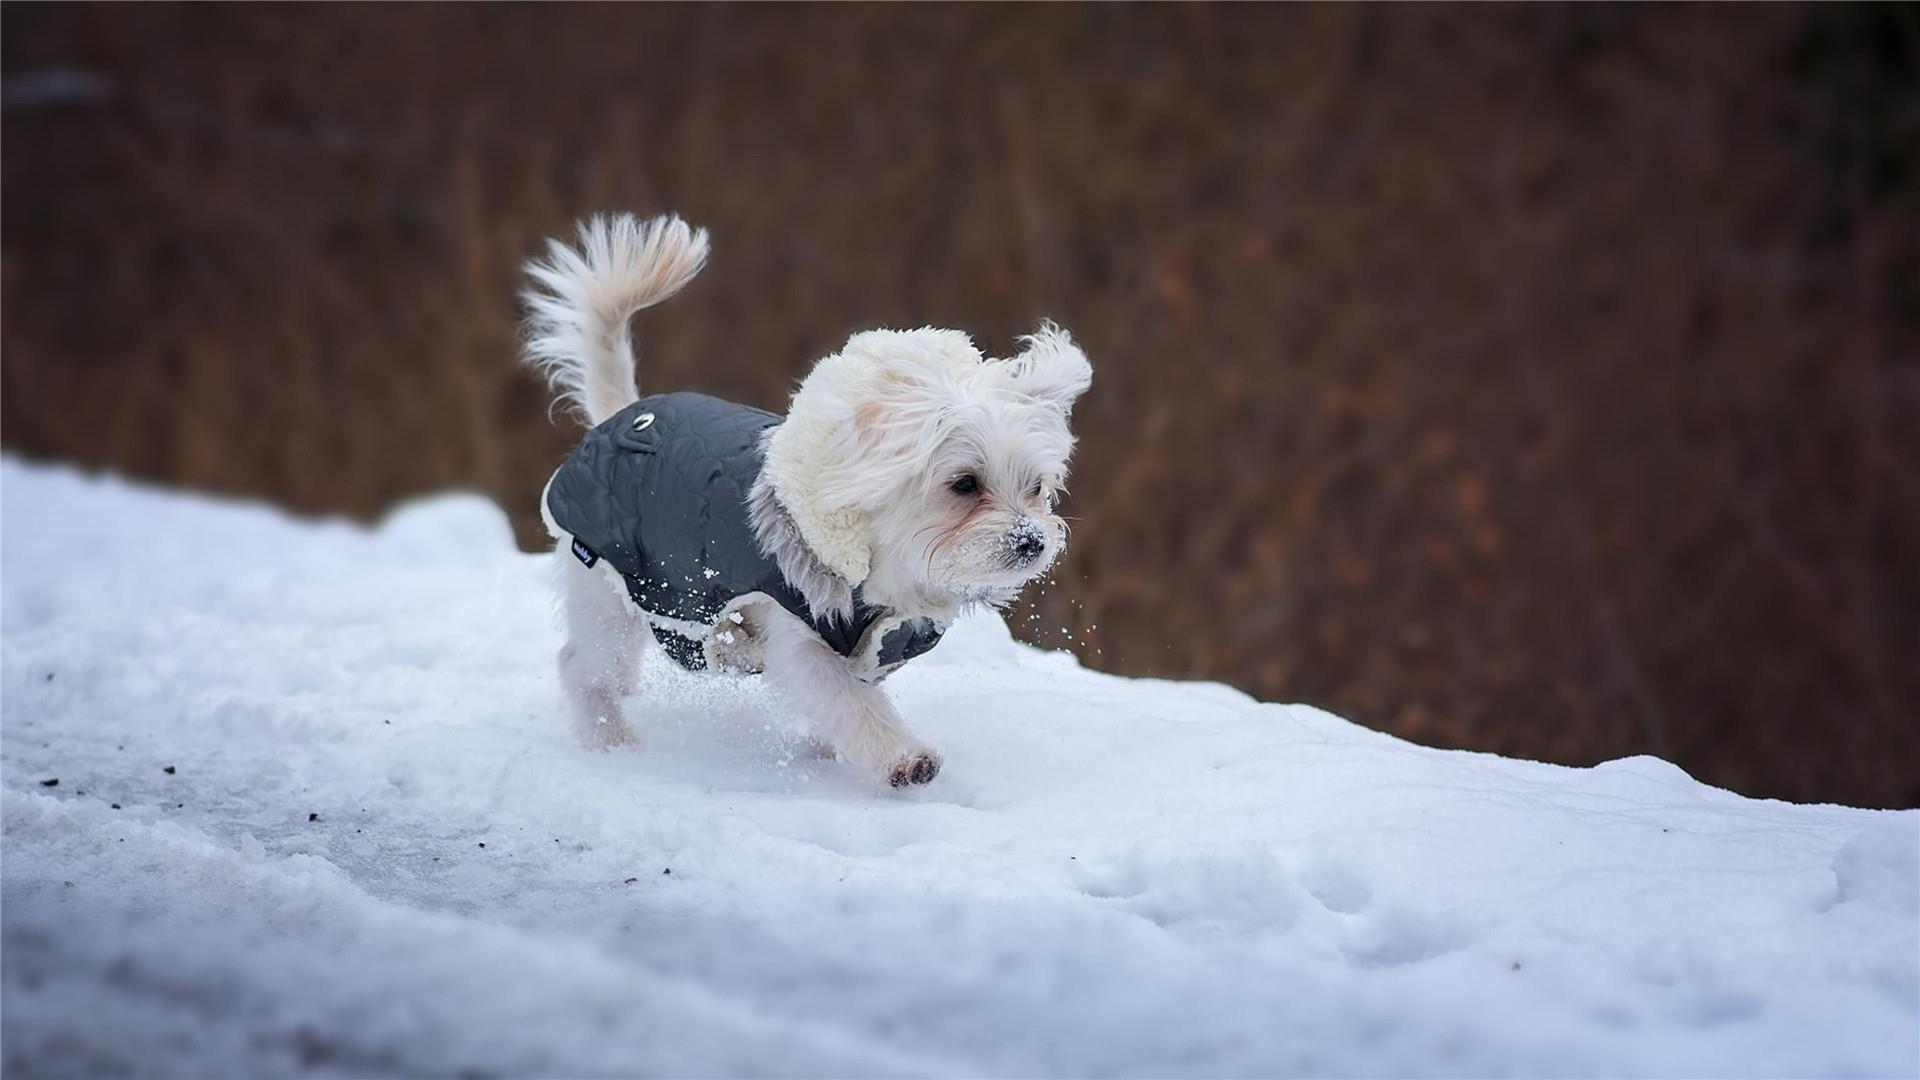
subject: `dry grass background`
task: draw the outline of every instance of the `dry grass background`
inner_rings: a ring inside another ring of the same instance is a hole
[[[1649,751],[1744,793],[1882,805],[1920,804],[1920,100],[1914,7],[1065,7],[35,6],[5,5],[3,439],[7,449],[204,489],[266,495],[298,510],[372,516],[407,495],[451,487],[480,489],[509,509],[531,547],[538,485],[577,435],[546,420],[543,391],[514,367],[517,267],[542,239],[598,208],[675,209],[715,232],[715,263],[688,294],[640,320],[644,378],[775,406],[810,361],[868,325],[955,324],[997,350],[1044,314],[1074,329],[1096,361],[1072,503],[1078,542],[1052,585],[1015,616],[1027,636],[1120,672],[1225,679],[1266,698],[1309,701],[1422,741],[1581,763]]]

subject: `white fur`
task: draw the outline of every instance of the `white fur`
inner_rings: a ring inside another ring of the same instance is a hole
[[[758,541],[816,613],[851,613],[855,593],[897,617],[950,621],[971,603],[1003,604],[1057,559],[1068,531],[1051,506],[1065,481],[1073,440],[1068,424],[1072,404],[1091,384],[1091,365],[1064,330],[1044,322],[1012,359],[986,359],[960,331],[932,328],[855,333],[840,351],[819,361],[794,394],[785,421],[770,431],[748,510]],[[669,216],[643,223],[621,214],[583,223],[578,250],[553,241],[545,259],[530,264],[528,361],[546,374],[565,403],[594,425],[636,399],[638,390],[626,323],[633,313],[678,291],[703,267],[707,252],[706,235]],[[863,682],[855,660],[839,656],[804,622],[774,604],[742,599],[741,622],[726,629],[725,652],[763,663],[768,677],[806,713],[841,758],[894,784],[927,782],[939,770],[939,757],[912,736],[875,680]],[[560,656],[562,676],[584,735],[594,745],[614,745],[629,737],[618,709],[647,646],[649,617],[631,604],[619,575],[608,566],[589,571],[571,558],[562,532],[549,520],[560,546],[556,555],[569,641]],[[952,488],[964,476],[977,490],[963,493]]]
[[[585,567],[563,545],[553,553],[562,612],[567,629],[567,640],[559,652],[559,669],[578,733],[587,746],[607,749],[630,741],[631,736],[621,711],[621,701],[631,692],[642,656],[649,646],[651,634],[625,601],[625,589],[610,591],[598,570]]]
[[[580,224],[578,248],[550,239],[546,259],[530,261],[526,269],[533,283],[522,295],[529,313],[525,354],[528,362],[543,373],[558,393],[556,403],[565,404],[591,426],[619,411],[638,397],[637,377],[628,324],[633,315],[676,294],[702,270],[708,255],[707,233],[669,215],[643,223],[628,213],[608,218],[596,217]]]

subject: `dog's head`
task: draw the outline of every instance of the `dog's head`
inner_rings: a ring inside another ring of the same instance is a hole
[[[1071,448],[1070,409],[1092,380],[1089,362],[1065,331],[1044,323],[1012,359],[986,359],[957,330],[864,331],[814,368],[796,393],[787,419],[769,438],[766,475],[814,556],[850,585],[864,585],[868,599],[899,608],[937,607],[956,600],[1002,601],[1050,567],[1064,546],[1068,529],[1052,507],[1065,482]]]

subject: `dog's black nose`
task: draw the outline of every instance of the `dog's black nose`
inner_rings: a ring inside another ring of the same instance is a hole
[[[1030,562],[1045,550],[1045,534],[1035,522],[1027,521],[1014,529],[1008,536],[1009,547],[1012,555],[1019,562]]]

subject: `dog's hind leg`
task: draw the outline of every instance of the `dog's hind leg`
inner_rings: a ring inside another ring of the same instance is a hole
[[[592,749],[607,749],[633,740],[621,712],[621,701],[632,691],[641,660],[650,640],[650,632],[608,580],[604,571],[583,566],[563,544],[555,554],[566,640],[559,652],[559,672],[581,740]]]

